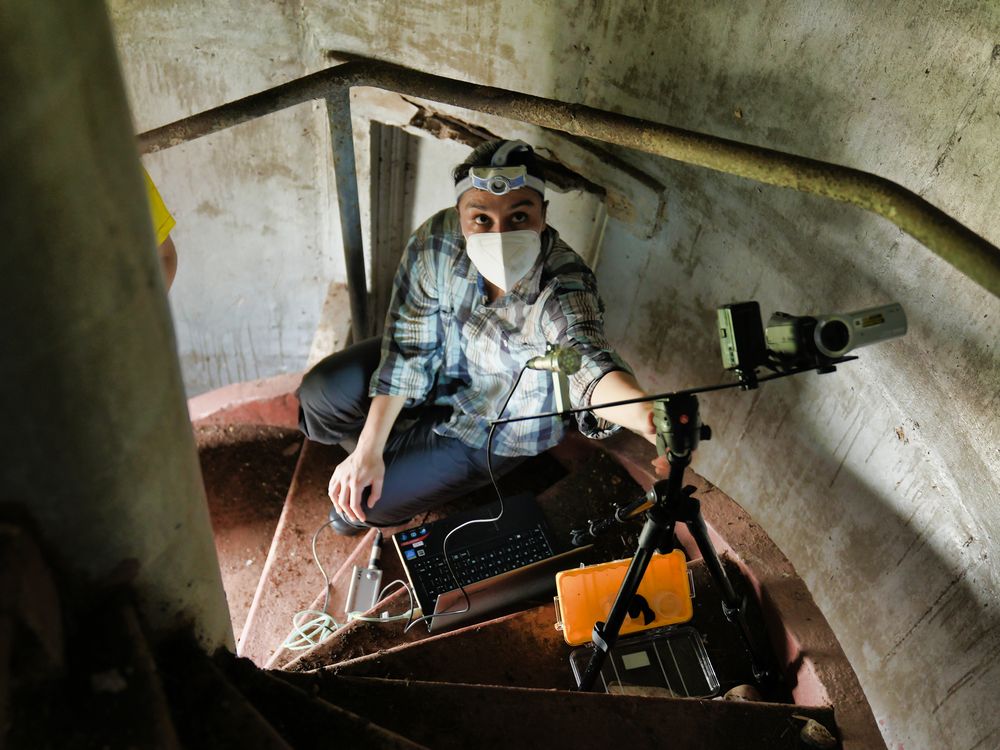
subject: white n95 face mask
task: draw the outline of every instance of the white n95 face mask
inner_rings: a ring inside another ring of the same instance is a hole
[[[474,233],[466,238],[466,247],[469,257],[483,277],[506,293],[529,272],[539,256],[541,248],[540,234],[532,230],[516,230],[504,232],[488,232]]]

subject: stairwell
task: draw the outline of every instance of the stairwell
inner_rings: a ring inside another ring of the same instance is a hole
[[[212,397],[227,404],[200,414],[192,403],[193,422],[238,652],[203,653],[181,627],[177,638],[153,642],[140,618],[129,587],[130,571],[90,592],[68,591],[60,584],[58,553],[42,550],[28,522],[6,513],[0,536],[0,687],[0,747],[23,748],[309,748],[317,746],[409,748],[629,746],[685,748],[884,747],[855,676],[799,578],[762,532],[730,499],[692,473],[713,537],[732,577],[750,596],[750,622],[758,637],[770,643],[781,679],[754,701],[722,699],[722,693],[754,681],[749,663],[707,570],[680,527],[677,538],[688,554],[696,593],[693,620],[721,684],[714,699],[679,698],[660,692],[621,695],[577,692],[552,601],[527,602],[484,621],[431,636],[420,626],[403,633],[403,623],[351,622],[309,650],[293,651],[283,645],[295,611],[322,606],[323,583],[309,545],[327,515],[326,481],[342,450],[305,441],[295,428],[295,402],[283,381],[256,398],[236,404],[245,384]],[[574,436],[502,481],[504,492],[535,491],[559,542],[567,542],[570,527],[608,512],[611,503],[634,499],[653,476],[647,468],[652,449],[639,439],[623,435],[600,443]],[[330,574],[329,613],[343,624],[347,577],[353,563],[365,564],[374,533],[342,538],[326,530],[317,537],[317,555]],[[638,526],[607,535],[595,548],[598,559],[618,559],[632,550]],[[491,488],[471,493],[441,510],[445,513],[486,502]],[[385,583],[404,574],[393,549],[383,555]],[[378,608],[399,612],[409,607],[401,589]]]
[[[849,666],[791,567],[733,502],[695,475],[708,515],[735,529],[712,536],[732,575],[751,596],[752,625],[762,639],[770,639],[784,679],[759,701],[693,699],[651,695],[583,694],[575,691],[567,646],[556,628],[553,601],[530,602],[486,621],[431,636],[420,626],[403,633],[403,623],[349,622],[328,639],[304,652],[283,647],[295,611],[323,606],[323,581],[310,552],[310,541],[327,516],[326,482],[343,449],[306,442],[295,430],[294,400],[283,400],[261,425],[261,402],[200,417],[195,423],[225,584],[236,631],[238,658],[222,653],[202,664],[207,701],[218,685],[230,685],[286,745],[299,748],[328,740],[338,746],[433,747],[589,747],[627,741],[641,747],[823,747],[822,741],[807,739],[814,721],[830,730],[841,747],[877,747],[882,742]],[[504,492],[535,491],[554,531],[566,543],[570,527],[607,513],[612,503],[633,500],[651,480],[651,447],[624,434],[603,444],[574,437],[501,482]],[[753,680],[748,660],[695,547],[679,527],[678,540],[686,547],[696,588],[694,626],[699,629],[721,684],[718,695]],[[316,540],[317,555],[330,575],[329,613],[341,624],[351,565],[365,565],[374,533],[342,538],[325,529]],[[627,556],[639,525],[599,544],[602,560]],[[491,488],[470,493],[440,511],[446,513],[487,502]],[[382,558],[385,583],[404,575],[396,553],[388,546]],[[276,476],[287,477],[288,491],[280,510],[268,496]],[[745,576],[747,560],[786,566],[776,573]],[[378,608],[404,612],[409,603],[401,589]],[[203,737],[197,723],[178,730],[185,744],[199,745]],[[204,703],[185,690],[172,690],[192,709]],[[247,533],[252,524],[254,541],[239,549],[231,541]],[[802,623],[782,623],[793,615],[787,601],[798,602]],[[250,570],[260,578],[251,594],[246,582]],[[257,520],[257,513],[271,513],[268,523]],[[239,494],[243,510],[234,509]]]

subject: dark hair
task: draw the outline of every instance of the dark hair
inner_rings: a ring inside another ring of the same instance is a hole
[[[456,185],[467,176],[471,167],[483,167],[490,166],[493,156],[501,146],[509,141],[504,140],[485,141],[473,149],[465,161],[455,167],[452,172],[453,179]],[[544,181],[545,175],[539,160],[529,145],[528,150],[516,150],[507,157],[507,166],[525,166],[528,174]]]

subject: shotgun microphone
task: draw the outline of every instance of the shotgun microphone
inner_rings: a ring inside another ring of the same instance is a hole
[[[567,375],[576,373],[581,368],[581,358],[579,353],[571,347],[548,345],[546,353],[529,359],[525,366],[531,369],[562,373]]]
[[[579,371],[581,366],[581,356],[575,349],[568,347],[548,344],[545,354],[534,357],[528,360],[524,367],[536,370],[547,371],[551,373],[554,396],[555,411],[564,412],[571,408],[568,376]]]

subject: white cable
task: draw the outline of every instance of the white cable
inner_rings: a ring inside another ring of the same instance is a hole
[[[294,651],[306,650],[327,640],[342,626],[327,613],[314,610],[302,610],[293,617],[293,629],[282,644],[284,648]],[[302,622],[303,618],[313,614],[313,619]]]
[[[318,537],[322,530],[331,524],[332,520],[319,527],[313,536],[311,546],[313,558],[324,579],[324,601],[322,611],[308,609],[297,612],[293,617],[293,627],[281,646],[293,651],[307,650],[326,641],[343,626],[327,613],[330,594],[331,582],[318,556],[316,545]],[[346,613],[347,622],[357,620],[365,622],[386,623],[406,620],[408,624],[415,613],[414,604],[415,598],[407,581],[398,578],[382,587],[373,609],[383,603],[387,592],[393,585],[402,585],[407,591],[410,607],[406,612],[390,616],[387,612],[375,617],[365,616],[363,612],[354,612]],[[313,618],[305,620],[309,615]]]
[[[367,616],[362,612],[351,612],[346,614],[348,621],[352,621],[356,620],[366,622],[388,623],[403,620],[409,621],[415,612],[413,604],[414,598],[409,583],[401,579],[396,579],[385,585],[379,593],[378,598],[372,609],[376,608],[384,602],[386,597],[386,592],[394,585],[401,585],[407,592],[410,603],[410,607],[407,611],[394,615],[390,615],[386,612],[381,613],[377,616]]]
[[[293,617],[293,628],[282,644],[284,648],[291,650],[305,650],[326,640],[330,637],[341,627],[331,615],[327,614],[331,582],[318,556],[316,547],[317,539],[322,530],[334,522],[330,519],[316,530],[312,538],[311,547],[313,558],[323,577],[324,583],[324,601],[322,611],[310,610],[303,610],[296,613]],[[305,622],[301,619],[312,614],[313,618]]]

